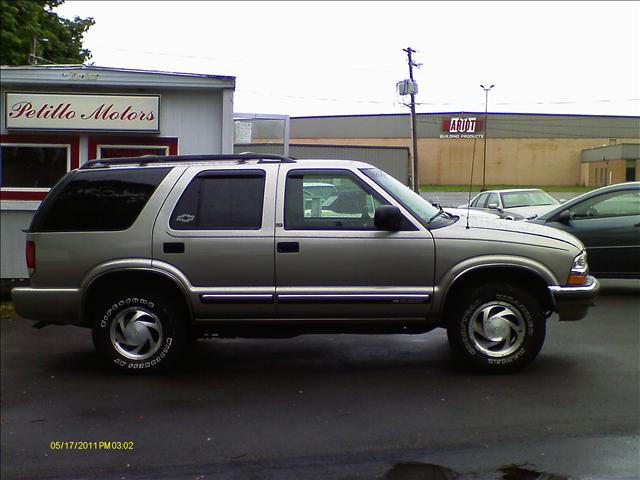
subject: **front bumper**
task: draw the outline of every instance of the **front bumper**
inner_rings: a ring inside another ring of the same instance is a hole
[[[27,287],[13,288],[11,293],[13,302],[17,313],[21,318],[42,322],[56,324],[78,324],[80,320],[81,293],[79,289],[42,289]]]
[[[590,306],[592,306],[599,293],[600,285],[596,278],[589,276],[587,282],[584,286],[550,286],[549,289],[553,300],[554,306],[559,316],[559,321],[572,321],[579,320],[585,317]]]

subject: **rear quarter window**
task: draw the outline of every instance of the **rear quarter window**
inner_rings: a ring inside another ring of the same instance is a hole
[[[175,230],[260,230],[262,226],[263,209],[265,182],[265,172],[261,170],[248,170],[233,172],[203,172],[193,179],[179,200],[170,218],[170,227]]]
[[[30,230],[34,232],[92,231],[115,231],[128,229],[134,222],[156,189],[171,169],[167,168],[147,168],[145,169],[115,169],[76,171],[68,175],[49,194],[34,217]]]

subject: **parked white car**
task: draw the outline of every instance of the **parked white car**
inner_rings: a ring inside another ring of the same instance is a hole
[[[458,216],[473,218],[486,218],[499,219],[500,215],[496,212],[490,211],[484,211],[476,209],[459,208],[445,207],[441,207],[448,213]]]
[[[507,189],[503,190],[493,190],[482,192],[472,199],[469,209],[488,211],[498,213],[500,217],[513,220],[528,219],[534,218],[556,207],[561,202],[541,189]],[[457,208],[464,209],[468,208],[468,203],[460,206]]]

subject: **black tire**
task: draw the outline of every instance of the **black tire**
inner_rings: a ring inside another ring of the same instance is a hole
[[[94,303],[92,310],[92,323],[93,342],[102,359],[117,371],[143,373],[163,370],[169,367],[182,357],[188,343],[187,319],[172,297],[165,292],[144,288],[131,287],[106,296]]]
[[[520,370],[534,359],[542,348],[546,332],[546,320],[541,306],[535,297],[521,287],[502,283],[494,283],[463,290],[455,300],[447,317],[447,332],[449,343],[455,355],[467,366],[473,370],[491,373],[507,373]]]

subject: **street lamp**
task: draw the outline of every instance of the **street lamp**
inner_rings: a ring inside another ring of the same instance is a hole
[[[492,85],[487,88],[483,85],[480,85],[485,92],[485,105],[484,128],[484,144],[483,167],[483,172],[482,187],[481,191],[486,191],[486,143],[488,130],[487,128],[488,98],[489,91],[496,85]]]

